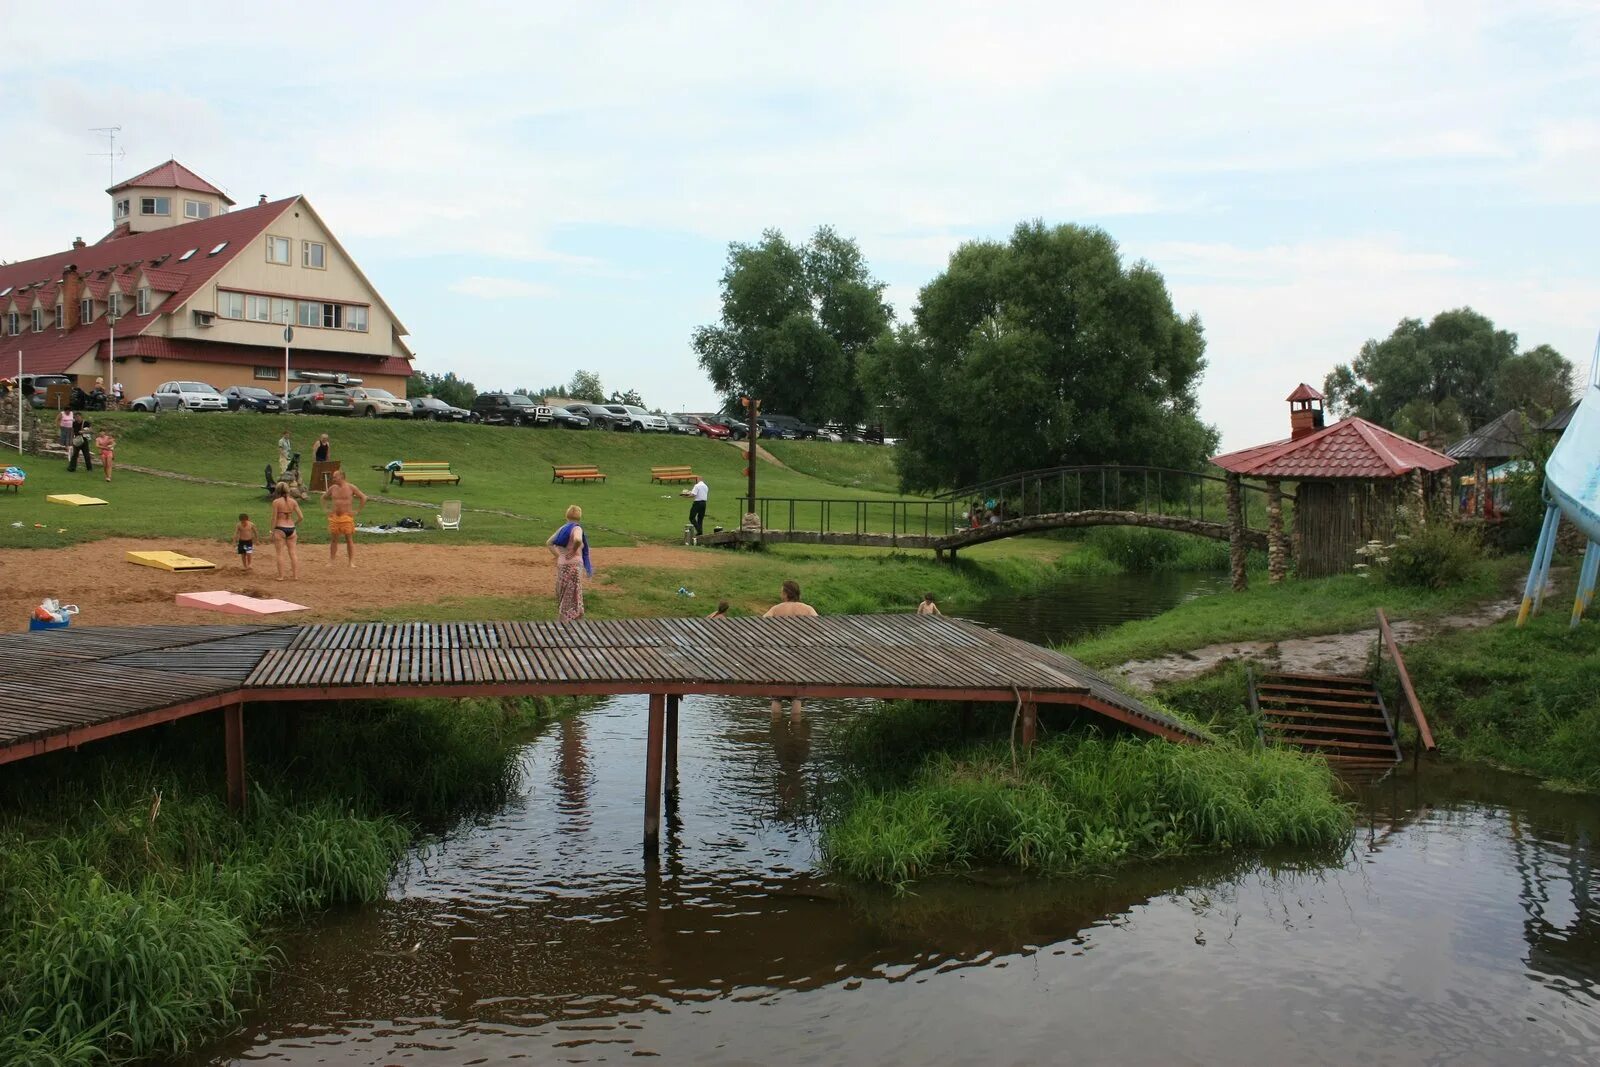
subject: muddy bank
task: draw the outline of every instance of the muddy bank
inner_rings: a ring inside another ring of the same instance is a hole
[[[1150,659],[1126,663],[1118,670],[1135,686],[1148,690],[1159,684],[1184,680],[1202,675],[1230,660],[1247,659],[1262,662],[1280,671],[1345,674],[1366,674],[1370,655],[1379,636],[1377,627],[1350,632],[1272,641],[1246,641],[1221,643]],[[1502,620],[1516,610],[1519,601],[1510,598],[1425,623],[1402,621],[1391,624],[1397,640],[1402,644],[1441,632],[1482,627]]]

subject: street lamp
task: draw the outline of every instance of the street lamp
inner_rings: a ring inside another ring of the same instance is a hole
[[[109,402],[115,394],[115,325],[121,316],[113,313],[108,303],[107,319],[108,327],[108,391],[105,399]]]

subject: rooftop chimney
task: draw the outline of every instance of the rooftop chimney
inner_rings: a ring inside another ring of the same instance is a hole
[[[1302,382],[1288,397],[1291,409],[1291,440],[1298,440],[1324,429],[1323,395],[1312,387]]]
[[[259,195],[258,206],[267,204],[267,195],[263,193]]]
[[[80,250],[87,247],[85,242],[80,236],[74,239],[72,246],[74,250]]]
[[[64,316],[63,327],[67,330],[76,329],[81,323],[81,301],[83,297],[83,280],[75,265],[68,265],[63,274],[60,290]]]

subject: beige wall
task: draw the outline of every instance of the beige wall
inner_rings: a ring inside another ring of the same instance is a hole
[[[150,232],[200,220],[189,219],[185,215],[185,199],[211,205],[211,218],[223,213],[223,201],[217,196],[180,189],[162,188],[130,187],[111,194],[113,225],[128,223],[132,233]],[[166,197],[170,202],[170,213],[165,216],[140,214],[140,201],[146,197]],[[116,203],[126,199],[129,204],[129,214],[120,220],[116,216]]]
[[[153,392],[162,383],[175,380],[199,381],[211,385],[220,391],[234,385],[258,386],[280,395],[284,392],[280,363],[277,369],[280,377],[276,380],[259,380],[254,378],[253,367],[175,359],[159,359],[153,363],[145,363],[138,357],[118,358],[115,378],[123,383],[125,399],[129,401]],[[405,397],[407,379],[395,375],[360,373],[364,386],[386,389],[399,397]],[[68,371],[78,373],[78,381],[91,385],[95,377],[105,375],[105,365],[100,361],[92,371],[85,365],[90,361],[83,360]],[[291,382],[291,390],[300,383]]]

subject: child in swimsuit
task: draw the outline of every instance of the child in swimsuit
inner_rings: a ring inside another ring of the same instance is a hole
[[[109,483],[112,479],[114,452],[116,442],[114,434],[107,428],[97,436],[94,443],[100,457],[105,481]]]
[[[235,531],[236,550],[241,559],[242,568],[248,571],[252,569],[253,553],[253,547],[257,534],[257,530],[247,513],[241,513]]]

